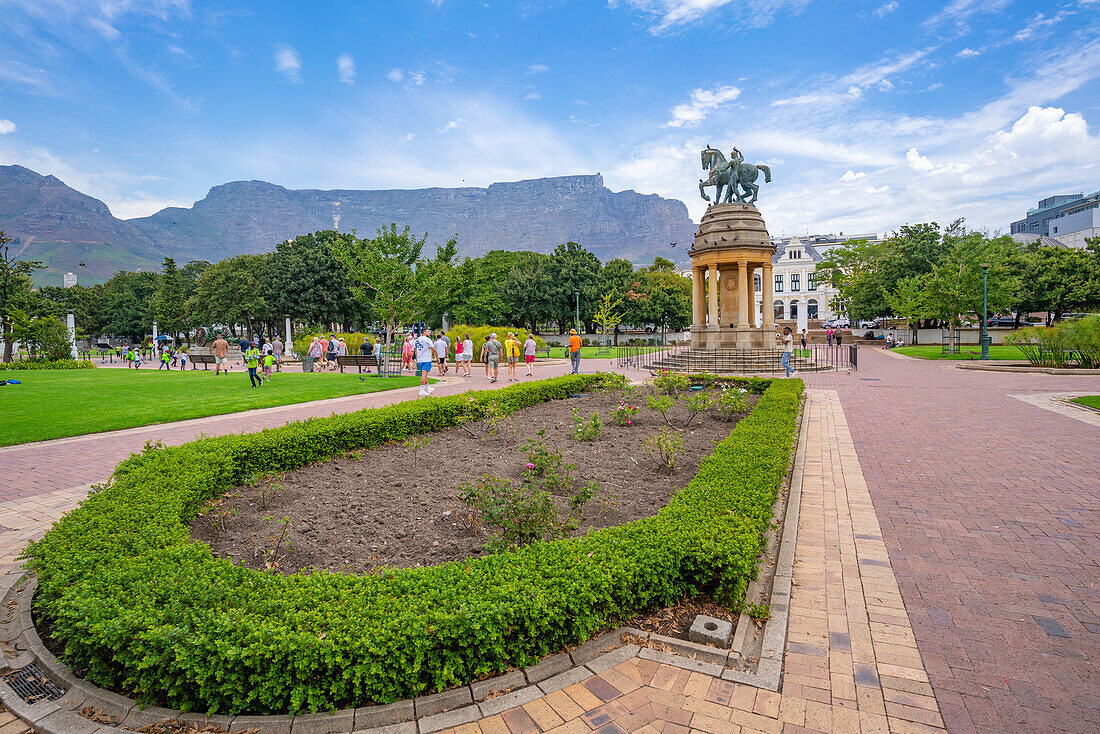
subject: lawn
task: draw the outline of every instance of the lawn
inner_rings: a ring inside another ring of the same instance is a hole
[[[1082,396],[1072,399],[1071,401],[1100,411],[1100,395],[1091,395],[1089,396]]]
[[[84,370],[49,370],[0,373],[1,377],[20,380],[22,384],[0,388],[0,446],[121,429],[398,388],[418,385],[418,378],[411,376],[388,378],[370,376],[360,382],[358,373],[336,374],[277,373],[271,381],[256,389],[251,389],[246,372],[240,371],[216,377],[213,370],[161,371],[150,369],[133,370],[104,368]]]
[[[587,346],[581,346],[581,359],[593,358],[608,359],[615,359],[618,355],[616,347],[607,348],[603,347]],[[561,346],[550,346],[550,357],[555,359],[568,358],[568,354],[567,347]],[[644,353],[658,352],[670,347],[650,347],[635,347],[639,350],[644,350]],[[544,349],[537,353],[537,357],[542,358],[546,358],[546,350]]]
[[[981,347],[977,345],[964,345],[960,347],[960,352],[956,354],[943,354],[941,344],[925,345],[899,347],[892,350],[904,355],[924,359],[933,359],[966,360],[979,359],[981,354]],[[991,345],[989,350],[990,360],[1011,360],[1026,361],[1025,357],[1018,347],[1005,345]]]

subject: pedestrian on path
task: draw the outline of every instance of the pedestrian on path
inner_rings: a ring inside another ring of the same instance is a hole
[[[788,378],[796,374],[790,364],[790,361],[793,349],[793,341],[792,330],[788,327],[784,327],[782,343],[782,352],[781,363],[785,370]]]
[[[800,339],[801,347],[804,351],[807,346],[807,333],[806,329],[801,330]]]
[[[513,332],[509,332],[505,342],[505,352],[507,357],[508,371],[508,377],[509,381],[518,381],[518,377],[516,376],[516,372],[518,361],[521,351],[520,345]]]
[[[181,348],[179,351],[180,369],[185,371],[187,366],[188,356],[186,350]]]
[[[428,383],[428,376],[431,372],[434,352],[434,345],[430,337],[431,331],[426,329],[414,342],[417,366],[421,379],[420,396],[428,396],[435,390]]]
[[[480,358],[483,363],[485,371],[486,379],[490,379],[488,357],[488,345],[491,337],[487,334],[482,345],[480,353]]]
[[[158,367],[158,371],[161,369],[166,369],[170,371],[170,354],[168,349],[165,349],[161,352],[160,363]]]
[[[524,357],[527,370],[526,376],[533,376],[533,365],[537,348],[537,345],[530,333],[524,343]]]
[[[284,345],[280,338],[277,335],[272,345],[272,353],[275,359],[276,371],[281,371],[281,363],[284,352]]]
[[[259,366],[261,353],[259,349],[253,346],[249,346],[244,353],[244,357],[252,389],[263,384],[263,377],[256,373]]]
[[[220,333],[213,343],[212,350],[215,360],[216,369],[214,374],[218,375],[222,373],[222,368],[225,368],[225,374],[229,373],[228,355],[229,345],[227,341]]]
[[[471,377],[471,364],[474,346],[469,333],[465,333],[463,339],[463,353],[464,359],[463,363],[464,373],[466,377]]]
[[[582,339],[577,333],[577,329],[570,329],[569,345],[571,366],[572,368],[571,374],[579,374],[581,354]]]
[[[441,332],[434,343],[434,348],[438,364],[438,373],[440,377],[447,372],[447,359],[449,347],[448,343],[443,337]]]
[[[486,365],[490,383],[494,383],[498,380],[499,362],[503,351],[503,347],[497,339],[496,333],[491,333],[485,345],[485,353],[487,358]]]
[[[314,336],[311,341],[307,356],[313,360],[313,364],[317,370],[321,370],[320,360],[323,353],[322,340],[318,337]]]
[[[402,349],[402,372],[407,368],[411,370],[415,368],[413,337],[410,335],[406,335]]]
[[[828,327],[826,330],[827,342],[828,346],[832,346],[833,342],[834,331],[832,327]]]
[[[275,361],[274,355],[271,353],[265,353],[262,358],[264,380],[270,380],[271,378],[272,371]]]
[[[836,338],[836,343],[838,347],[842,344],[842,334],[840,329],[837,329],[835,336]]]
[[[327,346],[327,358],[326,369],[333,369],[335,365],[338,352],[338,342],[334,334],[330,334]]]

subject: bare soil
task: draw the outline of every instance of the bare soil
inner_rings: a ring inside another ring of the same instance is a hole
[[[380,569],[424,566],[481,555],[491,530],[470,525],[471,511],[460,501],[461,487],[487,473],[519,482],[527,461],[524,446],[526,438],[541,438],[575,467],[573,492],[595,479],[603,490],[587,506],[575,534],[651,516],[694,476],[701,460],[713,452],[715,444],[727,437],[737,423],[721,421],[712,410],[683,427],[689,412],[680,400],[668,416],[684,438],[684,452],[674,473],[660,472],[642,444],[665,425],[662,418],[644,405],[646,394],[638,389],[628,402],[642,408],[629,426],[613,425],[610,415],[619,400],[597,392],[566,400],[556,400],[521,410],[508,418],[498,436],[471,435],[461,426],[426,435],[431,440],[415,452],[399,442],[356,453],[284,474],[265,507],[257,487],[238,486],[213,503],[191,523],[191,537],[209,544],[216,556],[228,556],[246,567],[263,568],[267,564],[259,546],[272,546],[284,519],[287,524],[275,570],[286,574],[315,568],[350,573],[370,573]],[[597,411],[603,423],[602,435],[593,442],[581,442],[573,439],[573,409],[586,418]],[[565,493],[554,501],[564,509],[569,497]],[[749,411],[758,397],[749,395]]]

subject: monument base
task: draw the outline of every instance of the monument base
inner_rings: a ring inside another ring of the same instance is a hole
[[[770,327],[708,326],[697,327],[693,326],[691,334],[691,344],[694,349],[758,349],[775,347],[777,343],[775,337],[775,329]]]

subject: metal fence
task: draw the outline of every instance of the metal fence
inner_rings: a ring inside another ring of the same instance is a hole
[[[703,349],[679,346],[657,351],[648,350],[644,347],[625,346],[617,348],[616,360],[617,368],[655,371],[661,369],[689,372],[746,373],[783,372],[782,351],[778,349]],[[803,348],[794,348],[791,363],[794,370],[818,371],[858,369],[858,346],[854,344],[810,344]]]

